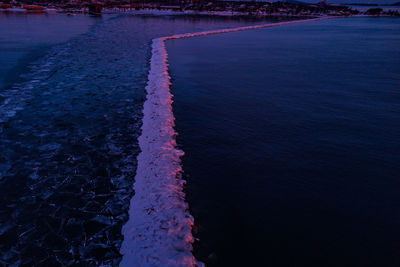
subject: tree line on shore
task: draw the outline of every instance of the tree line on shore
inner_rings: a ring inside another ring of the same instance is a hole
[[[311,16],[323,15],[342,16],[346,16],[362,14],[376,16],[383,15],[396,16],[400,16],[399,12],[395,10],[384,11],[383,9],[374,6],[363,13],[357,10],[344,5],[330,4],[326,1],[324,1],[314,4],[305,3],[293,0],[272,2],[266,1],[236,1],[204,0],[18,0],[4,0],[0,5],[15,6],[26,4],[32,5],[36,5],[66,9],[81,9],[93,5],[97,5],[103,8],[130,10],[134,9],[138,10],[143,9],[172,9],[178,11],[190,10],[195,11],[223,12],[242,13],[248,15],[264,15]]]

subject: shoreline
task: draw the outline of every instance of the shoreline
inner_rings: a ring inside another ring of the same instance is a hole
[[[182,179],[182,173],[181,158],[185,153],[178,149],[175,138],[178,134],[175,130],[175,119],[172,108],[173,96],[170,90],[171,83],[168,71],[168,55],[165,44],[167,40],[186,38],[256,29],[331,19],[336,17],[319,18],[284,22],[207,31],[174,35],[152,39],[152,53],[146,89],[147,95],[143,108],[143,118],[142,133],[138,140],[141,151],[137,159],[138,165],[134,185],[134,195],[130,201],[129,218],[122,230],[124,237],[120,252],[123,256],[120,266],[205,266],[192,255],[194,239],[191,231],[194,224],[194,218],[190,215],[188,204],[185,200],[185,194],[183,190],[186,181]]]
[[[127,11],[121,10],[103,9],[103,15],[115,15],[119,14],[124,15],[135,15],[139,16],[143,15],[154,16],[186,16],[184,15],[203,16],[228,17],[233,17],[254,18],[258,19],[267,18],[303,18],[307,20],[315,18],[322,18],[333,17],[331,18],[346,17],[352,18],[357,17],[398,17],[386,14],[374,15],[363,14],[345,15],[346,16],[341,15],[315,14],[285,14],[281,13],[261,14],[249,14],[249,12],[214,11],[199,11],[187,10],[183,11],[169,10],[149,9],[131,10]],[[21,8],[12,8],[8,9],[0,9],[0,13],[37,14],[63,14],[75,16],[78,15],[87,15],[91,16],[90,12],[79,10],[72,10],[68,11],[66,10],[46,9],[38,11],[31,11]]]

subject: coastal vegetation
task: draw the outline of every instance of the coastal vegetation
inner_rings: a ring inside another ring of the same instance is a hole
[[[395,10],[390,10],[386,11],[374,6],[365,12],[361,12],[348,6],[328,3],[327,1],[323,1],[313,4],[297,1],[279,1],[275,2],[265,1],[241,1],[195,0],[186,1],[172,0],[122,0],[86,1],[56,0],[23,0],[19,1],[13,0],[4,0],[0,5],[0,10],[6,11],[20,8],[29,11],[43,11],[50,10],[59,12],[76,13],[90,13],[99,15],[102,12],[128,12],[142,10],[151,11],[164,10],[162,11],[185,12],[220,15],[272,16],[322,16],[326,15],[331,16],[369,15],[400,16],[399,12]]]

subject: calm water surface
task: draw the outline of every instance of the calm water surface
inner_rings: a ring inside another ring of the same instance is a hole
[[[187,195],[192,214],[196,221],[198,242],[195,255],[211,266],[400,266],[400,196],[398,190],[400,186],[400,20],[388,18],[358,18],[354,19],[340,19],[187,39],[168,41],[170,72],[173,79],[174,109],[179,144],[185,152],[183,167],[188,181]]]
[[[136,168],[136,157],[139,151],[137,141],[140,131],[143,104],[151,49],[150,44],[153,38],[173,34],[259,23],[261,21],[201,17],[143,17],[121,16],[111,18],[67,17],[63,15],[0,15],[0,43],[0,152],[0,265],[45,266],[77,265],[82,266],[117,266],[120,260],[119,249],[122,241],[121,228],[127,217],[129,201],[133,193],[132,186]]]

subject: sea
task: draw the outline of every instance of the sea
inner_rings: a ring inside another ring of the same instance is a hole
[[[201,16],[138,16],[117,14],[92,17],[81,15],[9,12],[1,12],[0,18],[0,265],[11,266],[118,266],[121,260],[120,248],[123,238],[121,230],[128,217],[129,202],[134,193],[133,186],[139,150],[138,141],[141,130],[143,104],[146,98],[145,90],[151,54],[151,42],[153,38],[174,34],[276,22],[288,19],[268,19],[262,20]]]
[[[195,219],[194,235],[196,239],[193,255],[209,266],[400,266],[400,196],[398,192],[400,181],[400,21],[396,18],[337,18],[329,20],[167,41],[176,125],[178,146],[186,153],[183,159],[184,177],[187,181],[186,194],[191,213]]]

